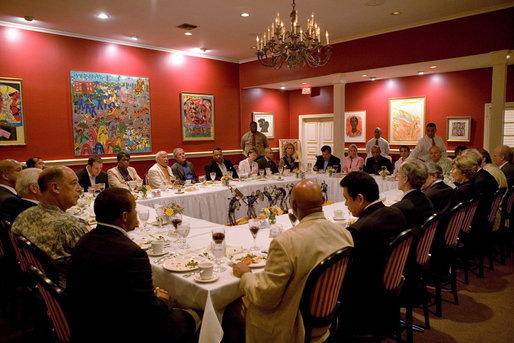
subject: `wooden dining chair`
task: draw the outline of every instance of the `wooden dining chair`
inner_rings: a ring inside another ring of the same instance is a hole
[[[512,186],[507,192],[501,205],[501,212],[500,223],[498,231],[494,232],[495,243],[498,247],[500,258],[500,263],[505,266],[506,260],[506,256],[510,257],[512,249],[512,226],[514,222],[513,210],[514,206],[514,186]]]
[[[306,283],[300,303],[300,309],[305,330],[305,343],[318,340],[325,335],[333,323],[338,309],[339,304],[338,299],[343,280],[346,272],[352,249],[352,247],[346,247],[335,252],[319,263],[310,273]]]

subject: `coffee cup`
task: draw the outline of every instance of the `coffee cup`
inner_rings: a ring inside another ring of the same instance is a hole
[[[160,240],[156,240],[151,242],[151,249],[153,254],[156,255],[162,254],[164,249],[164,241]]]
[[[193,183],[192,182],[191,180],[185,180],[185,185],[189,185]]]
[[[334,218],[343,218],[344,214],[344,211],[341,209],[335,209],[334,212]]]
[[[213,263],[209,262],[203,262],[199,264],[200,274],[200,278],[203,280],[208,280],[213,278]]]

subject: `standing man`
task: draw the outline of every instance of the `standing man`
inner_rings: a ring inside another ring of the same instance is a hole
[[[388,141],[381,137],[381,132],[382,134],[381,128],[377,127],[376,127],[374,131],[374,138],[370,139],[367,143],[366,146],[367,158],[370,158],[372,155],[371,147],[376,146],[380,147],[381,152],[381,156],[388,158],[390,151],[390,149]]]
[[[382,156],[380,151],[380,147],[376,146],[372,146],[371,150],[372,152],[372,157],[368,158],[365,165],[364,170],[366,172],[369,174],[374,174],[378,175],[384,166],[391,175],[392,170],[392,166],[391,161],[387,158]]]
[[[213,149],[213,160],[206,164],[204,170],[205,168],[206,179],[211,181],[210,173],[215,171],[216,175],[215,180],[219,180],[222,176],[227,174],[228,171],[232,171],[234,178],[238,178],[237,172],[235,170],[231,161],[227,160],[224,160],[223,156],[222,149],[218,147]]]
[[[27,168],[22,170],[19,177],[16,182],[16,190],[18,194],[21,198],[20,209],[20,213],[26,209],[38,205],[40,200],[41,194],[38,183],[38,179],[43,169],[37,168]]]
[[[493,155],[493,159],[495,163],[501,170],[505,175],[507,179],[508,187],[511,188],[514,184],[514,164],[510,161],[512,161],[512,151],[509,146],[505,145],[501,145],[496,147]]]
[[[250,124],[250,131],[246,133],[242,136],[241,142],[241,146],[243,153],[247,158],[248,152],[252,148],[256,150],[258,157],[263,156],[265,148],[269,147],[268,141],[266,136],[262,133],[257,131],[257,124],[254,120]]]
[[[315,164],[313,168],[314,171],[322,170],[326,170],[327,168],[332,167],[336,169],[335,173],[339,173],[341,169],[341,162],[339,158],[331,154],[331,147],[327,145],[324,145],[321,149],[322,155],[317,156],[317,159]]]
[[[435,135],[436,131],[436,125],[433,123],[428,123],[426,127],[426,135],[420,139],[418,141],[416,146],[411,153],[409,159],[413,159],[417,158],[423,161],[428,161],[430,158],[430,148],[433,146],[437,146],[441,151],[441,156],[446,159],[447,157],[446,147],[441,137]]]
[[[259,167],[259,169],[263,169],[270,168],[272,174],[278,173],[278,167],[276,163],[272,160],[273,156],[273,152],[271,148],[267,147],[264,151],[264,158],[262,158],[257,162]]]
[[[312,268],[335,251],[353,245],[353,240],[349,232],[340,226],[326,220],[322,210],[323,198],[320,185],[311,180],[302,180],[293,187],[291,198],[292,208],[300,223],[282,234],[271,241],[266,265],[262,273],[253,273],[246,263],[239,263],[233,266],[234,275],[241,278],[239,285],[248,302],[246,313],[246,343],[272,342],[277,343],[303,342],[305,333],[302,323],[299,306],[305,284]],[[319,337],[328,336],[328,326],[325,332],[320,332]]]
[[[88,163],[86,167],[75,172],[79,181],[80,186],[83,188],[84,192],[87,192],[89,187],[98,184],[103,183],[107,189],[108,185],[108,176],[106,172],[102,171],[103,161],[98,155],[94,155],[88,159]]]
[[[394,167],[394,175],[396,176],[402,163],[406,161],[410,154],[410,149],[407,145],[403,145],[399,147],[400,154],[400,158],[395,162]]]
[[[15,189],[16,182],[22,170],[22,166],[18,161],[11,159],[0,160],[0,219],[8,220],[11,224],[20,212],[21,208],[20,209],[21,199]]]
[[[147,175],[147,181],[151,188],[159,188],[163,185],[172,185],[175,178],[169,165],[168,154],[166,151],[159,151],[156,155],[155,159],[156,163],[148,170]]]
[[[180,184],[184,184],[186,180],[190,180],[193,183],[198,181],[197,177],[195,173],[194,168],[192,163],[186,160],[185,151],[181,148],[175,148],[173,152],[174,157],[177,162],[171,167],[172,172],[178,181],[179,180]]]

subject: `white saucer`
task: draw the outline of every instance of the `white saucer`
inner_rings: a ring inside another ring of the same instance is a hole
[[[338,221],[342,221],[347,219],[343,217],[342,217],[333,217],[333,220]]]
[[[203,283],[208,283],[217,281],[219,277],[218,274],[214,273],[213,272],[213,277],[210,279],[202,279],[200,275],[201,274],[195,274],[193,278],[196,282]]]
[[[153,257],[157,257],[165,255],[168,252],[163,251],[163,252],[159,254],[155,254],[150,250],[148,251],[147,252],[148,256]]]

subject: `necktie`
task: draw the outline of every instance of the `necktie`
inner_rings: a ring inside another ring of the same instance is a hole
[[[380,140],[376,139],[375,145],[378,146],[379,142],[379,141]]]
[[[252,146],[254,149],[256,145],[256,141],[255,134],[252,134]]]
[[[432,146],[435,146],[436,145],[435,142],[434,138],[432,138]]]

